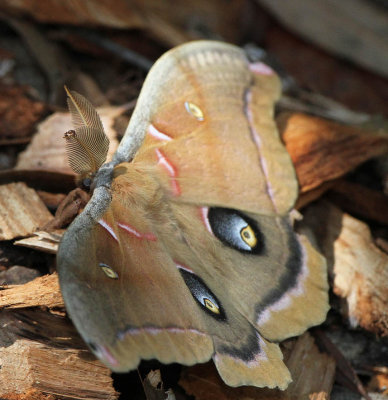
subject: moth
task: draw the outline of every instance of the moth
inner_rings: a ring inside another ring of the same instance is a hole
[[[77,329],[94,354],[113,371],[126,371],[136,368],[141,359],[157,359],[163,363],[175,362],[187,365],[213,360],[223,381],[230,386],[249,385],[285,389],[292,380],[277,343],[322,322],[328,310],[326,262],[305,237],[294,232],[290,215],[298,193],[298,185],[291,159],[280,140],[274,119],[274,105],[281,93],[280,80],[271,68],[259,62],[250,62],[243,50],[232,45],[214,41],[199,41],[188,43],[167,52],[154,65],[147,77],[125,134],[111,162],[103,164],[107,149],[107,140],[97,113],[86,99],[74,92],[69,92],[69,102],[76,129],[67,136],[70,163],[74,170],[90,183],[93,194],[89,203],[67,230],[60,244],[57,261],[60,284],[67,310]]]

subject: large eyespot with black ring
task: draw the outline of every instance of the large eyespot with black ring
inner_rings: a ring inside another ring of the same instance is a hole
[[[218,320],[226,321],[226,316],[224,311],[218,299],[210,290],[201,278],[196,275],[191,271],[189,269],[177,264],[178,270],[180,271],[181,275],[190,291],[193,297],[201,307],[203,309],[207,312],[207,314]]]
[[[264,237],[258,226],[256,221],[240,212],[232,209],[214,207],[209,209],[207,217],[213,233],[222,243],[241,252],[256,254],[262,254],[264,251]]]

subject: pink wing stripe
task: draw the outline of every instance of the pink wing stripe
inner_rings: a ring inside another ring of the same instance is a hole
[[[164,332],[168,332],[178,334],[183,334],[189,332],[198,335],[203,336],[207,336],[207,334],[196,329],[192,328],[184,328],[176,327],[170,326],[172,327],[148,327],[130,328],[125,331],[118,334],[118,339],[121,340],[125,339],[125,336],[130,335],[128,336],[141,335],[146,334],[157,335]]]
[[[200,211],[201,218],[205,226],[209,232],[213,235],[215,235],[214,234],[211,227],[209,222],[208,215],[209,208],[207,207],[202,207],[201,206]]]
[[[154,125],[151,124],[148,129],[148,133],[153,137],[159,140],[170,141],[173,139],[168,135],[157,130]]]
[[[252,92],[248,91],[246,94],[246,98],[248,106],[247,109],[247,116],[253,138],[259,153],[259,158],[261,165],[262,170],[264,175],[266,179],[267,192],[270,198],[273,205],[275,211],[277,211],[276,201],[274,191],[271,183],[269,177],[268,165],[265,159],[262,155],[262,150],[263,144],[259,132],[257,132],[254,126],[253,119],[253,112],[251,108]]]
[[[132,235],[139,239],[144,239],[152,241],[156,241],[157,239],[157,237],[152,233],[142,233],[138,231],[134,228],[130,226],[119,222],[118,225],[121,228]]]
[[[189,268],[179,263],[178,264],[175,260],[176,267],[179,269],[182,269],[188,272],[193,274],[194,272]]]
[[[257,62],[249,64],[249,68],[253,73],[263,75],[273,75],[274,73],[274,71],[267,65],[261,62]]]
[[[181,194],[181,190],[179,185],[176,179],[177,175],[177,173],[176,169],[173,165],[166,157],[162,152],[160,149],[155,149],[156,154],[158,158],[158,163],[163,166],[166,170],[171,179],[171,184],[173,192],[175,196],[179,196]]]
[[[97,350],[95,352],[98,357],[103,360],[106,364],[109,364],[114,367],[120,366],[118,361],[111,353],[106,346],[96,346]]]
[[[105,220],[101,219],[98,222],[101,226],[105,228],[116,241],[118,241],[118,239],[113,229]]]

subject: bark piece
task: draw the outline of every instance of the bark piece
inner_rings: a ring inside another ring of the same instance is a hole
[[[315,116],[347,125],[357,125],[366,123],[371,120],[372,117],[368,114],[354,111],[346,107],[341,103],[330,98],[324,96],[319,93],[306,90],[297,86],[289,88],[292,95],[283,94],[279,100],[277,105],[281,110],[285,110],[288,112],[296,112],[305,113],[311,116]]]
[[[242,18],[246,9],[244,0],[237,0],[226,4],[223,0],[215,0],[210,2],[206,0],[198,0],[194,3],[187,2],[182,0],[166,0],[162,2],[155,0],[144,2],[132,0],[118,0],[113,3],[109,0],[73,0],[69,2],[59,2],[55,0],[47,0],[43,2],[36,0],[22,0],[18,2],[11,0],[3,0],[0,4],[0,10],[11,15],[23,16],[27,15],[41,22],[46,23],[67,25],[98,26],[125,29],[144,29],[150,32],[160,41],[172,46],[177,45],[189,40],[198,39],[202,31],[209,37],[219,36],[230,42],[238,42],[241,35],[240,17]]]
[[[337,123],[299,113],[283,113],[276,119],[284,142],[294,164],[302,193],[314,189],[323,183],[339,177],[350,171],[366,160],[388,153],[388,134],[382,130],[372,132],[355,127],[342,125]]]
[[[196,400],[235,400],[239,399],[252,400],[283,400],[296,399],[300,400],[321,399],[329,399],[330,394],[334,380],[335,368],[335,363],[333,359],[326,354],[320,353],[315,344],[313,339],[309,333],[306,333],[297,339],[287,342],[285,352],[285,362],[291,373],[293,381],[285,391],[264,388],[244,387],[233,388],[226,385],[222,382],[215,368],[213,363],[209,363],[201,365],[197,365],[185,369],[179,384],[185,389],[188,394],[195,396]]]
[[[37,194],[33,189],[29,188],[22,182],[0,186],[0,240],[9,240],[18,237],[30,235],[37,229],[48,223],[53,217]]]
[[[14,308],[12,309],[21,308],[43,306],[50,308],[64,307],[64,305],[59,286],[58,278],[56,273],[50,275],[46,275],[35,279],[34,280],[23,285],[8,286],[2,290],[0,290],[0,308]]]
[[[48,36],[37,27],[34,23],[23,18],[15,18],[11,15],[7,20],[8,25],[17,33],[27,47],[30,54],[34,59],[35,63],[39,65],[40,69],[44,72],[45,80],[47,84],[48,93],[42,93],[44,100],[53,105],[62,105],[65,97],[63,90],[64,84],[69,81],[75,63],[73,63],[67,58],[66,54],[62,49],[55,41],[49,40]]]
[[[11,86],[0,83],[0,143],[6,143],[5,138],[17,140],[28,137],[33,133],[36,124],[44,115],[47,111],[47,108],[44,103],[31,100],[28,96],[27,90],[25,87],[15,86]]]
[[[41,275],[39,271],[35,269],[29,268],[23,266],[15,265],[5,270],[0,272],[0,285],[18,285],[27,283],[40,276]]]
[[[355,370],[351,364],[344,356],[339,349],[329,338],[324,332],[318,329],[314,329],[314,335],[321,349],[322,348],[335,359],[337,368],[336,369],[336,382],[348,388],[354,392],[364,396],[366,400],[371,400],[362,383],[357,375]]]
[[[60,192],[66,193],[75,188],[75,180],[74,173],[70,174],[40,170],[21,170],[10,169],[6,170],[0,171],[0,184],[7,184],[20,181],[25,183],[30,187],[36,190],[42,190],[59,193]]]
[[[64,232],[62,228],[61,230],[57,230],[50,232],[43,231],[35,232],[33,236],[19,240],[15,241],[14,244],[17,245],[22,246],[51,254],[56,254],[58,250],[59,243]]]
[[[388,50],[388,45],[382,38],[388,24],[388,17],[383,8],[376,7],[376,4],[359,0],[344,0],[340,2],[334,2],[330,0],[322,0],[318,2],[311,2],[307,0],[298,0],[290,2],[284,2],[280,0],[259,0],[259,2],[269,9],[286,27],[299,34],[304,38],[342,57],[353,61],[386,77],[388,76],[388,59],[384,56]]]
[[[32,389],[36,389],[42,392],[69,398],[84,399],[116,399],[119,395],[113,389],[109,370],[97,361],[84,360],[79,355],[79,350],[49,348],[44,345],[22,338],[7,348],[0,348],[0,353],[2,364],[0,379],[1,395],[6,395],[12,393],[23,393]]]
[[[368,389],[373,392],[377,392],[388,397],[388,373],[377,373],[375,374],[374,374],[371,380],[368,385]]]
[[[360,216],[364,218],[376,221],[380,223],[388,225],[388,197],[379,191],[370,189],[362,185],[342,180],[340,180],[333,185],[328,194],[328,198],[346,212]]]
[[[289,355],[285,354],[285,363],[290,370],[293,381],[287,389],[287,393],[290,399],[329,399],[334,381],[335,371],[335,361],[328,354],[320,352],[317,347],[312,336],[307,332],[297,339]]]
[[[5,400],[56,400],[59,398],[52,395],[47,395],[35,389],[31,389],[21,394],[12,393],[4,395],[3,398]]]
[[[326,108],[325,104],[315,102],[317,96],[327,96],[323,103],[329,98],[329,108],[330,119],[337,120],[338,114],[343,115],[344,105],[357,112],[353,112],[353,118],[349,120],[350,115],[346,111],[346,123],[356,125],[362,122],[359,113],[386,115],[387,111],[386,103],[388,84],[387,80],[363,69],[358,69],[341,59],[335,58],[330,55],[290,34],[279,27],[273,27],[269,32],[266,41],[268,53],[274,55],[288,73],[296,81],[299,88],[295,88],[292,82],[290,83],[291,89],[289,93],[294,97],[295,91],[298,98],[309,104],[321,104]],[[330,106],[333,100],[343,104],[338,107]],[[324,117],[320,110],[318,116]],[[299,111],[307,112],[300,108]]]
[[[118,399],[118,393],[114,390],[109,370],[98,361],[94,357],[85,347],[74,328],[66,318],[40,311],[29,310],[19,314],[15,312],[4,312],[0,314],[0,322],[1,330],[7,332],[7,336],[0,334],[0,397],[5,398],[27,393],[32,390],[60,398],[87,399]],[[35,338],[34,341],[25,337]],[[6,325],[7,329],[3,329]]]
[[[374,244],[370,230],[366,224],[345,213],[327,201],[320,201],[319,203],[309,206],[306,210],[303,224],[309,226],[314,232],[320,248],[328,261],[328,267],[333,279],[334,291],[337,295],[344,299],[346,307],[342,310],[352,327],[360,326],[367,330],[382,336],[388,336],[388,255],[381,250]]]
[[[332,180],[334,181],[329,181],[324,183],[316,188],[300,194],[295,205],[295,209],[300,210],[309,204],[318,199],[321,197],[335,185],[336,181],[337,180]]]

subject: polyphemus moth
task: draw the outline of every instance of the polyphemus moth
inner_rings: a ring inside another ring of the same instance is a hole
[[[168,52],[157,61],[148,75],[129,125],[112,161],[101,166],[106,156],[107,140],[96,111],[83,97],[73,92],[69,93],[70,110],[74,118],[75,130],[67,134],[70,163],[76,172],[91,180],[92,196],[86,207],[67,230],[60,245],[57,260],[61,288],[68,313],[92,352],[114,371],[127,371],[135,368],[141,359],[157,359],[164,363],[174,362],[189,365],[213,359],[221,377],[230,386],[248,385],[286,388],[292,378],[283,361],[278,342],[300,333],[324,320],[328,309],[326,262],[304,236],[294,233],[289,213],[296,200],[298,188],[293,165],[279,138],[274,119],[274,105],[280,94],[279,79],[272,69],[259,62],[251,63],[243,51],[235,46],[213,41],[201,41],[185,44]]]

